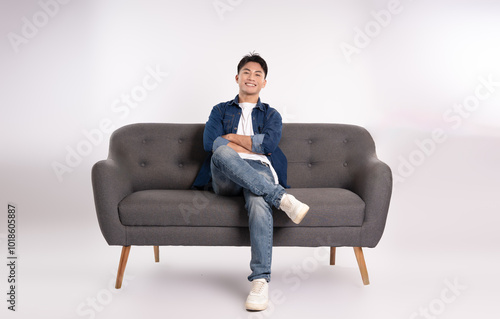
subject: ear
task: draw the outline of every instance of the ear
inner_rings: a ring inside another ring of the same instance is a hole
[[[239,77],[237,74],[235,77],[236,83],[238,83]]]
[[[265,87],[267,83],[267,80],[264,79],[263,82],[262,88],[266,88]]]

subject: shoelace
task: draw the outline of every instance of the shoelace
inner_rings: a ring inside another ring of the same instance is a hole
[[[261,294],[264,288],[265,284],[264,282],[258,281],[254,283],[252,283],[252,288],[251,293],[254,294]]]

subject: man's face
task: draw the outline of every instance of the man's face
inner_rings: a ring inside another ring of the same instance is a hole
[[[259,95],[261,89],[264,88],[267,82],[264,78],[265,76],[264,71],[258,62],[247,62],[241,69],[238,75],[236,75],[236,81],[239,85],[240,93],[243,93],[247,95]]]

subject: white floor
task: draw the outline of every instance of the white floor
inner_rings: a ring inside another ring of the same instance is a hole
[[[19,207],[19,234],[18,301],[16,314],[7,310],[7,302],[0,309],[1,318],[164,318],[228,318],[233,319],[282,318],[495,318],[498,314],[500,257],[498,249],[499,237],[499,186],[498,153],[482,151],[499,141],[451,140],[438,150],[403,183],[396,183],[384,237],[375,249],[365,249],[365,257],[371,282],[370,286],[363,286],[352,248],[337,248],[337,265],[328,266],[328,248],[274,248],[273,275],[270,286],[271,304],[267,311],[256,313],[246,312],[244,302],[250,286],[246,279],[249,273],[249,247],[160,247],[160,263],[155,263],[152,247],[132,247],[122,290],[113,289],[120,247],[108,247],[100,233],[93,209],[89,180],[84,186],[78,176],[61,186],[44,188],[42,172],[39,176],[25,168],[26,178],[17,177],[12,185]],[[5,220],[1,220],[1,236],[2,258],[6,260]],[[7,267],[0,267],[1,290],[6,291]],[[393,168],[397,173],[397,156],[384,153]],[[41,179],[29,184],[33,176]]]
[[[351,248],[338,249],[337,266],[327,266],[327,249],[276,248],[274,256],[273,279],[270,285],[271,304],[266,312],[254,313],[244,311],[244,302],[249,286],[245,278],[248,273],[247,261],[249,250],[244,248],[165,247],[161,249],[161,263],[154,264],[152,248],[136,246],[132,249],[122,289],[117,291],[113,287],[119,250],[95,243],[95,248],[82,243],[79,248],[59,243],[53,252],[35,254],[21,259],[18,310],[15,315],[2,308],[2,317],[13,318],[142,318],[146,316],[176,318],[316,318],[426,318],[421,309],[438,318],[491,318],[497,312],[499,279],[496,275],[500,265],[498,255],[491,251],[450,249],[446,251],[416,251],[391,248],[382,246],[365,252],[371,283],[368,287],[362,284]]]

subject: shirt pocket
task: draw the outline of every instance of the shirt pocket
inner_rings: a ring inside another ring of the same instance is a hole
[[[223,119],[223,124],[224,130],[226,134],[232,132],[233,130],[234,115],[226,115]]]

